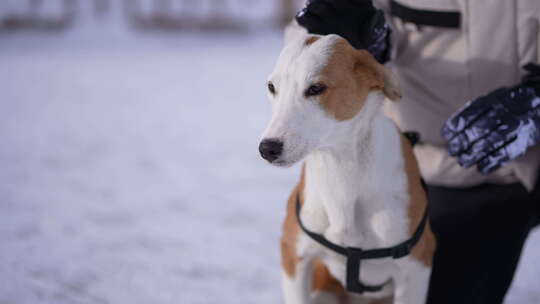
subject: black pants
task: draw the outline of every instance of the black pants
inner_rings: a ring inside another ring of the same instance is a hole
[[[471,188],[462,189],[428,186],[429,204],[432,228],[437,238],[438,247],[435,255],[428,299],[428,304],[465,304],[472,303],[493,304],[502,303],[510,285],[525,241],[529,232],[537,224],[540,205],[540,190],[538,185],[533,193],[528,193],[521,184],[501,185],[487,184]]]

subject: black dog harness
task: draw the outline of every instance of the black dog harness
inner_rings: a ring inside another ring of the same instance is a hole
[[[360,269],[362,260],[386,258],[390,257],[394,259],[398,259],[409,255],[414,247],[420,239],[425,229],[427,223],[428,215],[427,207],[420,223],[417,229],[411,238],[395,246],[391,247],[366,250],[359,248],[341,246],[331,242],[322,235],[311,231],[306,228],[303,223],[300,216],[301,207],[300,198],[300,193],[298,193],[296,201],[296,215],[299,225],[306,234],[315,241],[325,247],[347,258],[346,283],[346,287],[347,291],[361,294],[365,292],[375,292],[380,291],[389,282],[379,285],[366,285],[359,281]],[[418,135],[411,133],[404,135],[414,144],[419,140]]]
[[[349,247],[344,247],[331,242],[322,235],[311,231],[306,228],[301,220],[300,215],[301,206],[300,201],[300,194],[298,194],[296,204],[296,215],[298,223],[304,232],[311,238],[323,246],[347,258],[346,283],[346,288],[348,291],[361,294],[365,292],[376,292],[381,290],[387,283],[379,285],[366,285],[359,281],[360,268],[361,264],[361,260],[372,259],[377,259],[391,257],[397,259],[407,256],[420,239],[426,226],[428,216],[427,209],[416,231],[410,239],[392,247],[365,250],[361,248]]]

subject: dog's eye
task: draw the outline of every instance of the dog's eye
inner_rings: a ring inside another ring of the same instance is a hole
[[[320,84],[315,84],[311,85],[308,89],[307,88],[304,94],[307,97],[316,96],[321,94],[325,91],[327,87],[323,84],[318,83]]]
[[[271,94],[275,94],[276,92],[275,88],[272,82],[269,82],[268,85],[268,89]]]

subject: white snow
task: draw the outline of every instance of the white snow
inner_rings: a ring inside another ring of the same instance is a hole
[[[270,111],[265,92],[265,82],[281,47],[281,33],[267,31],[248,34],[214,34],[178,33],[138,35],[115,26],[79,29],[61,35],[28,34],[0,35],[0,304],[122,303],[145,304],[281,303],[278,241],[286,199],[298,176],[299,168],[281,169],[270,167],[258,155],[257,148],[259,137],[269,118]],[[540,303],[540,266],[537,261],[540,251],[540,235],[537,231],[530,239],[507,303]]]

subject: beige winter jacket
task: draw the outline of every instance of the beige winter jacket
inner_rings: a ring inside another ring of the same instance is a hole
[[[467,169],[460,167],[455,159],[448,155],[440,131],[443,124],[449,117],[468,101],[490,92],[502,86],[512,86],[518,84],[522,75],[521,67],[527,63],[539,61],[540,25],[540,0],[397,0],[401,4],[414,9],[436,11],[452,11],[461,13],[461,21],[458,28],[445,28],[430,26],[416,26],[397,17],[389,17],[393,24],[394,52],[391,66],[400,79],[403,90],[403,100],[397,103],[388,103],[387,113],[395,120],[402,130],[414,130],[420,132],[424,143],[414,149],[423,175],[428,183],[457,187],[465,187],[488,182],[495,183],[505,183],[520,182],[530,191],[534,187],[540,166],[540,146],[530,149],[527,154],[487,176],[478,173],[475,167]],[[387,11],[390,16],[389,0],[379,0],[379,6]]]

